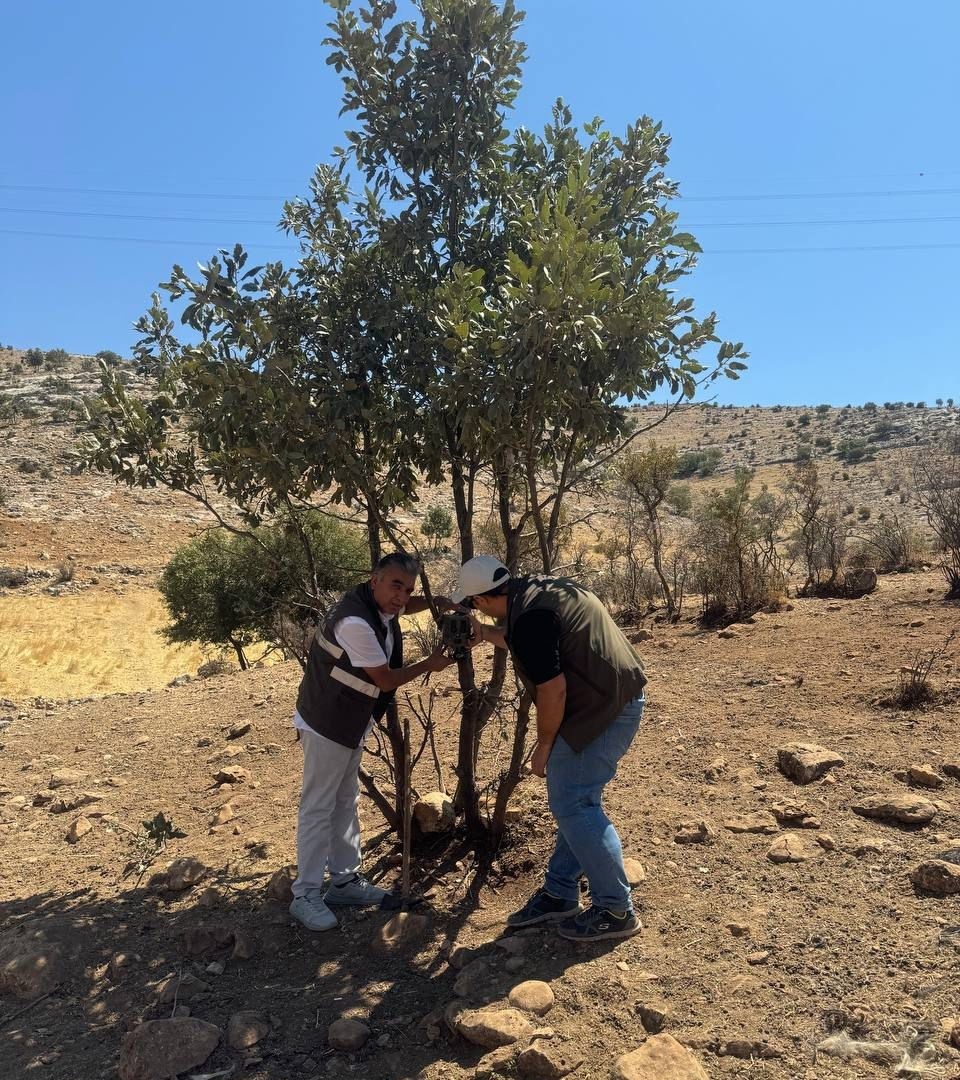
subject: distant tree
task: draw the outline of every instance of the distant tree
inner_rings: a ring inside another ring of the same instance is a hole
[[[919,503],[925,512],[929,524],[934,534],[941,568],[947,583],[948,591],[945,598],[951,600],[960,599],[960,437],[954,437],[942,446],[918,451],[913,462],[913,477]]]
[[[817,414],[821,417],[825,417],[826,415],[830,411],[831,407],[829,404],[821,404],[816,407]]]
[[[872,401],[867,401],[863,406],[864,411],[873,412],[877,412],[877,404]],[[884,408],[890,408],[890,402],[884,404]]]
[[[96,359],[101,361],[109,367],[114,367],[119,366],[122,362],[122,357],[117,353],[111,350],[100,350],[96,355]]]
[[[809,425],[811,421],[811,417],[809,413],[804,412],[797,418],[797,422],[799,426],[804,427]]]
[[[61,348],[56,348],[48,351],[44,356],[44,362],[46,367],[50,370],[60,370],[68,364],[71,355]]]
[[[944,403],[944,402],[943,398],[938,397],[935,401],[936,406],[938,407],[942,407]]]
[[[953,408],[954,404],[954,398],[950,397],[946,399],[946,403],[948,407]]]
[[[24,360],[27,365],[35,369],[40,368],[44,363],[45,355],[43,351],[37,348],[32,348],[27,350],[24,356]]]
[[[421,534],[432,540],[434,551],[438,550],[442,540],[448,538],[452,535],[454,527],[453,517],[449,510],[436,504],[429,508],[420,527]]]

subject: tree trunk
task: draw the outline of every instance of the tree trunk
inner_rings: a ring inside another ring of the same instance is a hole
[[[382,813],[389,827],[395,831],[399,830],[400,820],[397,816],[396,811],[385,794],[380,789],[374,777],[361,766],[359,770],[359,778],[367,794]]]
[[[490,827],[492,840],[495,848],[499,845],[504,831],[506,815],[509,799],[520,781],[525,754],[526,738],[529,727],[532,699],[525,691],[521,696],[514,736],[510,763],[506,772],[501,778],[498,788]]]
[[[229,641],[230,645],[233,647],[238,658],[239,665],[241,670],[244,671],[248,670],[249,665],[242,646],[239,641],[230,636]]]

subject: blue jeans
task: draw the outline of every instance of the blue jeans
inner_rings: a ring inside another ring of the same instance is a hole
[[[581,752],[575,752],[560,735],[556,738],[547,762],[546,781],[549,807],[557,823],[557,841],[546,872],[545,887],[553,896],[576,902],[579,896],[579,877],[585,873],[589,884],[592,902],[597,907],[616,910],[633,910],[625,872],[620,837],[601,806],[602,790],[614,776],[619,762],[628,749],[639,728],[645,702],[642,697],[628,703],[613,723]]]

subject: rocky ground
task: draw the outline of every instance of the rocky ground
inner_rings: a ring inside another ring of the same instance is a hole
[[[651,671],[650,700],[641,734],[610,791],[609,805],[635,866],[643,933],[619,944],[579,947],[543,930],[506,935],[504,917],[536,886],[551,840],[541,783],[529,778],[518,791],[519,818],[491,866],[437,834],[418,844],[413,882],[428,896],[409,942],[386,912],[347,913],[338,931],[313,936],[289,920],[284,899],[293,845],[299,755],[288,722],[298,674],[294,665],[211,678],[155,693],[113,696],[75,705],[3,702],[0,762],[0,942],[5,1074],[89,1079],[111,1075],[118,1062],[134,1077],[139,1057],[183,1051],[185,1074],[234,1072],[255,1078],[346,1076],[380,1077],[558,1076],[575,1063],[574,1078],[698,1076],[689,1053],[709,1076],[826,1077],[960,1076],[960,1052],[947,1042],[960,1016],[960,819],[960,684],[951,654],[938,661],[932,676],[941,697],[923,713],[878,706],[896,686],[900,668],[941,647],[959,612],[940,603],[936,575],[886,577],[875,594],[853,602],[804,600],[722,637],[688,625],[659,629],[639,645]],[[184,833],[138,881],[135,831],[160,812]],[[365,845],[370,876],[395,882],[397,846],[367,808]],[[658,1032],[688,1048],[679,1064],[645,1072],[635,1059],[611,1073],[622,1054],[659,1050]],[[440,753],[450,784],[456,698],[442,697]],[[795,743],[814,743],[828,752],[804,773]],[[142,1024],[173,1018],[201,1022],[174,1034]],[[149,881],[173,859],[176,880]],[[427,772],[416,779],[421,789],[437,785]],[[12,970],[27,972],[18,995]],[[896,1073],[906,1060],[921,1072]]]

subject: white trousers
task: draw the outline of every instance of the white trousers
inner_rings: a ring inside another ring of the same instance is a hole
[[[298,876],[292,887],[295,898],[306,895],[323,888],[325,872],[328,868],[332,879],[337,884],[359,871],[361,864],[361,837],[358,808],[359,798],[359,781],[358,772],[363,751],[363,744],[354,750],[336,743],[313,731],[300,729],[301,743],[304,756],[303,780],[298,817],[297,840]]]

